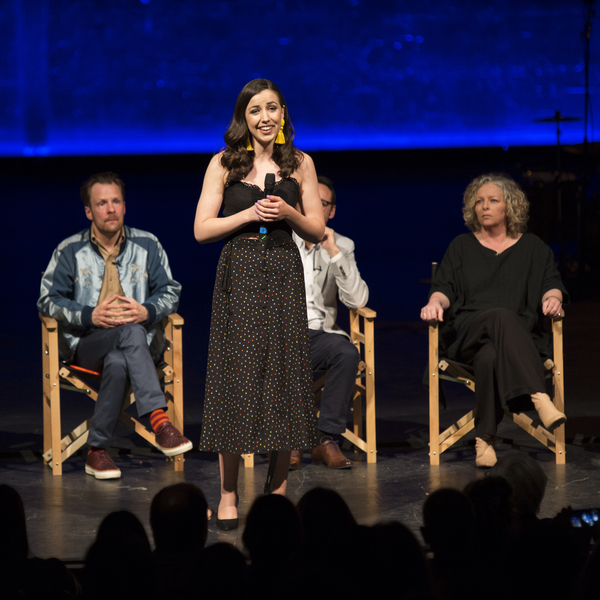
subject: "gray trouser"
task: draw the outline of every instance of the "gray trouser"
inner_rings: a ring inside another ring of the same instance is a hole
[[[324,432],[332,434],[342,434],[346,429],[347,412],[355,382],[360,356],[354,344],[343,335],[316,330],[309,330],[310,346],[313,370],[326,370],[326,376],[325,384],[320,404],[320,414],[318,422],[318,429]]]
[[[138,415],[143,416],[157,409],[164,409],[167,405],[156,374],[156,368],[147,345],[145,328],[139,324],[129,324],[111,328],[91,329],[79,342],[75,357],[75,365],[102,373],[99,393],[89,430],[88,445],[106,447],[113,436],[124,400],[131,384],[135,396]]]

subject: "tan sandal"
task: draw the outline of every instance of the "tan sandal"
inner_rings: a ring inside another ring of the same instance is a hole
[[[531,396],[535,408],[538,413],[540,419],[545,428],[551,431],[566,422],[566,415],[557,410],[547,394],[543,393],[536,393]]]
[[[476,437],[476,466],[479,468],[491,468],[496,464],[497,458],[492,444],[488,443],[483,438]]]

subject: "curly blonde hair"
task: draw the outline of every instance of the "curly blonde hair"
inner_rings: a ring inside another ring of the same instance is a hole
[[[491,183],[497,185],[501,190],[506,207],[507,236],[514,238],[519,234],[525,232],[529,215],[529,203],[524,193],[515,181],[508,175],[500,173],[488,173],[475,178],[466,188],[463,199],[463,216],[465,224],[471,231],[478,232],[482,229],[475,212],[477,193],[482,186]]]

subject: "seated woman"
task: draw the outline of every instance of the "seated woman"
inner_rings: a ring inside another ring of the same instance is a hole
[[[553,252],[537,236],[525,232],[529,208],[525,195],[511,178],[502,174],[487,174],[474,179],[466,189],[463,200],[464,222],[473,233],[460,235],[452,241],[437,271],[431,289],[428,304],[421,309],[420,317],[426,321],[444,321],[444,310],[448,312],[441,340],[447,357],[474,366],[476,387],[476,466],[491,467],[496,463],[493,441],[507,403],[519,397],[530,396],[544,426],[551,431],[566,421],[565,415],[558,411],[545,391],[544,372],[540,355],[546,342],[536,329],[540,314],[555,317],[561,316],[563,298],[566,293],[554,264]]]

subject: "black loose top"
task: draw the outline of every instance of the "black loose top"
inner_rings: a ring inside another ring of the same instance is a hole
[[[472,233],[458,236],[450,244],[436,272],[430,293],[440,292],[447,296],[450,302],[450,309],[444,313],[445,326],[442,330],[442,344],[449,358],[456,358],[457,351],[467,332],[470,320],[476,313],[494,308],[506,308],[518,314],[524,321],[542,355],[548,355],[548,337],[538,326],[541,316],[541,300],[546,291],[559,288],[563,294],[563,302],[568,302],[568,296],[555,265],[552,250],[534,234],[526,233],[512,246],[500,253],[484,247]]]

